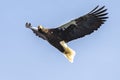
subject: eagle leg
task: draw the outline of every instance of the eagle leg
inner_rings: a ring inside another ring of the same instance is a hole
[[[66,41],[60,41],[61,46],[65,49],[64,50],[63,54],[72,64],[74,59],[75,53],[75,51],[68,47],[66,43],[64,42]]]

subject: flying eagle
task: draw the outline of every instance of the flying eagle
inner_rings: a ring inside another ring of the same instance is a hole
[[[36,35],[45,40],[46,40],[53,46],[63,53],[64,56],[72,63],[74,59],[75,53],[74,49],[73,51],[70,47],[68,47],[66,43],[68,43],[68,42],[78,38],[84,37],[84,36],[89,34],[93,32],[99,28],[106,20],[109,17],[105,16],[109,13],[106,13],[107,9],[106,10],[104,5],[103,7],[96,6],[94,9],[85,15],[70,21],[70,22],[67,23],[56,28],[47,29],[40,25],[36,28],[37,27],[33,27],[32,28],[31,23],[26,23],[26,28],[28,28],[32,30]]]

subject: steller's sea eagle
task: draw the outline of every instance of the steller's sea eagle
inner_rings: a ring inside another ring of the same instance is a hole
[[[37,27],[33,27],[32,28],[31,23],[26,23],[26,27],[30,29],[38,36],[45,40],[46,40],[53,46],[63,53],[63,54],[72,64],[75,55],[75,51],[68,47],[66,43],[75,39],[83,37],[86,35],[90,34],[91,33],[95,31],[93,30],[96,30],[105,22],[108,17],[106,15],[109,13],[106,13],[107,9],[105,9],[105,6],[101,7],[98,6],[96,7],[91,11],[85,15],[70,21],[70,22],[67,23],[56,28],[47,29],[40,25],[36,28]]]

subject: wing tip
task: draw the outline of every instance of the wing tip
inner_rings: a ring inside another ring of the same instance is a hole
[[[93,14],[94,13],[95,14],[102,11],[106,12],[107,10],[106,8],[105,10],[105,5],[101,7],[98,5],[92,10],[87,14]]]
[[[31,23],[26,22],[26,25],[25,23],[26,28],[31,28],[31,26],[32,28]]]
[[[108,17],[109,19],[109,17],[105,15],[109,15],[108,14],[107,10],[109,10],[105,8],[105,5],[101,7],[98,5],[93,9],[93,10],[88,13],[89,14],[91,15],[92,13],[94,15],[102,21],[103,24],[105,22]]]

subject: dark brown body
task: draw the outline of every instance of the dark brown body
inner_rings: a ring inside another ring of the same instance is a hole
[[[62,40],[58,34],[58,32],[54,29],[49,29],[46,36],[46,32],[45,34],[48,42],[53,46],[59,50],[59,51],[64,52],[64,49],[60,43],[61,40],[62,42]]]

